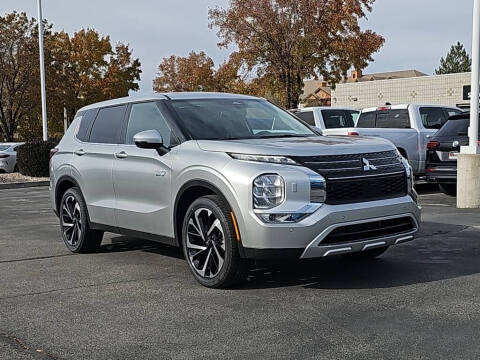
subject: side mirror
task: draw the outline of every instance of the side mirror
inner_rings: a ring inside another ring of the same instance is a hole
[[[150,149],[154,149],[159,150],[157,149],[163,148],[163,140],[161,134],[156,130],[147,130],[138,133],[134,135],[134,142],[137,147],[142,148]]]

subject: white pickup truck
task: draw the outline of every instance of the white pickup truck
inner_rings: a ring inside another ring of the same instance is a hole
[[[299,109],[293,110],[291,112],[298,117],[311,126],[313,126],[321,130],[327,135],[329,134],[329,129],[345,128],[354,127],[356,124],[360,111],[351,108],[323,107],[307,107]]]
[[[376,108],[367,108],[362,110],[355,127],[336,129],[331,129],[327,131],[321,131],[326,135],[340,135],[380,137],[389,140],[396,146],[399,151],[409,162],[413,169],[414,173],[417,177],[425,175],[426,146],[431,136],[447,121],[450,116],[462,113],[459,108],[449,106],[435,105],[404,104],[402,105],[385,106]]]

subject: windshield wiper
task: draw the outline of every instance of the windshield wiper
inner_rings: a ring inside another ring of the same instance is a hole
[[[314,134],[310,135],[306,134],[276,134],[278,135],[273,134],[272,135],[268,135],[257,137],[256,137],[257,139],[268,138],[282,138],[299,137],[306,137],[315,136]]]

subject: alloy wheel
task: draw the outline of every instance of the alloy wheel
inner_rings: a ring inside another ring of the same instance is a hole
[[[188,259],[198,275],[204,278],[214,278],[221,270],[225,260],[225,244],[224,231],[221,222],[211,210],[206,208],[199,208],[192,212],[188,221],[186,239],[186,244]]]
[[[77,246],[78,243],[81,237],[82,230],[83,230],[80,206],[74,196],[70,195],[65,200],[63,204],[61,214],[62,222],[61,224],[64,237],[68,244],[73,247]]]

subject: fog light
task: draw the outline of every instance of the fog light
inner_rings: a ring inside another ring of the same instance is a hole
[[[260,216],[259,217],[263,222],[272,224],[273,223],[294,223],[298,222],[310,214],[298,213],[274,213],[276,214],[268,213],[260,213],[256,215]]]

